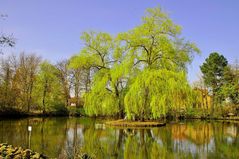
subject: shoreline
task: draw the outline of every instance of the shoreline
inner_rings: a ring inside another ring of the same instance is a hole
[[[212,121],[239,121],[239,116],[229,117],[191,117],[177,118],[166,119],[166,122],[160,119],[156,120],[138,121],[136,121],[124,120],[124,123],[115,123],[117,125],[114,125],[114,121],[115,122],[122,122],[123,119],[121,119],[113,117],[102,116],[96,117],[92,117],[84,115],[64,114],[66,115],[60,114],[61,115],[57,114],[10,114],[12,115],[6,114],[0,114],[0,119],[11,119],[30,118],[59,118],[64,117],[68,118],[73,117],[79,118],[81,117],[85,118],[100,119],[104,120],[105,124],[109,126],[129,127],[132,127],[132,125],[127,123],[136,123],[136,124],[137,125],[133,127],[139,127],[141,126],[136,126],[141,124],[143,123],[147,126],[142,126],[144,127],[159,127],[165,125],[163,124],[169,122],[174,121],[193,120],[198,120],[205,121],[203,120]],[[148,125],[146,122],[150,122],[153,123]],[[137,123],[141,123],[139,124],[137,124]],[[149,125],[153,125],[151,126],[150,126]]]
[[[166,122],[158,121],[133,121],[121,119],[117,120],[107,121],[104,123],[108,126],[119,127],[130,127],[128,128],[135,127],[158,127],[165,126],[166,124]]]
[[[0,118],[7,119],[23,118],[34,117],[44,118],[45,117],[85,117],[97,119],[106,119],[109,121],[118,121],[123,119],[121,119],[115,116],[87,116],[86,114],[77,112],[76,109],[74,111],[70,110],[67,112],[47,112],[44,114],[41,112],[29,112],[31,113],[25,112],[15,111],[11,112],[7,111],[0,111]],[[171,115],[167,117],[166,118],[167,121],[180,120],[178,121],[187,120],[214,120],[233,121],[239,121],[239,116],[228,116],[224,117],[220,116],[217,117],[213,116],[212,117],[208,116],[207,117],[203,116],[180,116],[177,118]],[[164,120],[160,119],[156,119],[158,120],[148,120],[146,121],[155,122],[161,122]],[[128,122],[143,122],[137,120],[135,121],[132,120]],[[124,121],[128,121],[126,120],[124,120]]]

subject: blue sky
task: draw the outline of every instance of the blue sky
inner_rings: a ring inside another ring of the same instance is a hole
[[[199,72],[199,67],[210,53],[216,51],[224,55],[230,63],[234,62],[239,56],[239,0],[146,0],[71,0],[0,0],[0,13],[9,15],[6,20],[0,20],[0,32],[11,33],[17,38],[17,44],[15,48],[7,49],[7,54],[14,53],[18,53],[24,51],[28,53],[35,53],[53,62],[68,58],[72,55],[79,52],[83,45],[80,39],[81,32],[92,30],[108,32],[115,35],[115,34],[126,31],[140,24],[141,18],[144,14],[146,8],[153,7],[160,5],[163,10],[169,14],[173,21],[183,27],[182,36],[191,41],[195,42],[202,52],[201,56],[196,56],[193,62],[189,67],[189,81],[195,81]]]

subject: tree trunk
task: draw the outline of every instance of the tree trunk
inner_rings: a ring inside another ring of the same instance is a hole
[[[43,105],[43,114],[45,114],[46,110],[45,101],[47,90],[47,82],[48,84],[47,79],[44,86],[43,97],[42,103]]]
[[[124,111],[123,106],[120,99],[120,94],[118,89],[118,85],[117,87],[118,84],[113,87],[115,87],[115,94],[118,100],[119,100],[118,104],[119,110],[119,118],[122,118],[120,119],[124,118]]]

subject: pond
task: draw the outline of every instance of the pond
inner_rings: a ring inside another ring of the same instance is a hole
[[[35,118],[13,119],[0,119],[0,142],[31,149],[35,151],[43,153],[51,158],[73,158],[81,154],[85,153],[92,157],[101,159],[102,158],[107,159],[108,158],[119,159],[123,158],[128,159],[167,158],[229,158],[239,158],[239,124],[235,122],[207,121],[187,121],[175,123],[168,123],[165,127],[141,129],[121,129],[108,127],[104,125],[102,120],[98,120],[87,118]],[[28,131],[28,126],[32,126],[32,132]]]

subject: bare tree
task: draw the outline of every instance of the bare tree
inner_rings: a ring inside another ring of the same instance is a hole
[[[9,97],[11,96],[11,85],[13,73],[13,71],[10,64],[10,59],[8,58],[6,59],[2,59],[1,61],[0,72],[1,94],[1,105],[5,107],[9,107],[10,103]]]
[[[21,103],[22,106],[27,106],[27,112],[30,112],[30,107],[32,103],[32,96],[34,85],[36,81],[36,77],[41,59],[41,58],[37,56],[34,54],[26,55],[25,53],[21,53],[19,59],[19,65],[16,72],[15,77],[15,81],[18,89],[20,93],[20,96],[19,96]]]
[[[68,67],[68,61],[66,60],[59,62],[56,64],[57,71],[58,69],[57,73],[57,77],[59,78],[61,84],[62,90],[63,96],[64,94],[65,102],[65,106],[68,106],[69,105],[70,93],[71,87],[70,78],[69,74],[70,76],[70,71]]]
[[[78,69],[71,69],[72,75],[72,85],[74,90],[74,94],[76,101],[76,107],[79,107],[80,103],[81,85],[81,76],[83,72],[80,68],[76,68]]]

